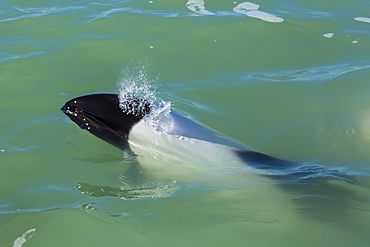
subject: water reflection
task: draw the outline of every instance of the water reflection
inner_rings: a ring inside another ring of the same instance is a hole
[[[350,220],[351,211],[352,205],[360,203],[363,207],[362,210],[370,211],[369,198],[364,198],[358,194],[358,190],[364,190],[369,193],[368,187],[358,181],[361,176],[349,171],[345,168],[333,168],[317,165],[303,164],[302,166],[281,172],[272,173],[265,175],[275,181],[278,187],[290,195],[292,201],[300,214],[310,219],[328,222],[334,222],[340,220]]]
[[[83,194],[94,197],[116,197],[127,200],[132,199],[155,198],[161,198],[170,196],[182,187],[177,185],[175,181],[171,182],[167,183],[162,182],[141,184],[135,187],[132,185],[130,186],[117,188],[109,186],[92,185],[87,183],[78,183],[76,187]]]

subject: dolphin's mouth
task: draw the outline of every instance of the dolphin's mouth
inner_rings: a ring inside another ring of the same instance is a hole
[[[78,125],[81,129],[86,130],[93,133],[94,135],[95,130],[110,129],[102,120],[86,111],[82,110],[77,107],[72,105],[68,106],[66,103],[65,105],[61,107],[61,111],[67,115],[72,121]]]
[[[63,112],[63,113],[67,115],[72,121],[78,125],[81,129],[86,130],[92,134],[104,140],[121,149],[127,149],[127,144],[126,144],[128,136],[124,133],[109,126],[109,121],[108,123],[98,116],[96,116],[87,111],[81,109],[75,105],[73,101],[69,101],[59,109]]]
[[[86,112],[76,107],[72,106],[67,106],[67,104],[66,104],[59,109],[65,114],[82,129],[86,129],[89,130],[90,128],[90,126],[89,126],[92,122],[93,116],[92,116]]]

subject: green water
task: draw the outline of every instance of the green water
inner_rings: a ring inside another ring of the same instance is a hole
[[[369,17],[370,4],[366,1],[258,1],[259,10],[284,19],[281,23],[273,23],[232,11],[241,2],[205,0],[205,12],[186,7],[186,1],[62,1],[18,1],[0,1],[0,83],[1,87],[0,170],[0,246],[251,246],[367,246],[369,242],[370,210],[369,178],[370,152],[370,23],[355,20],[356,17]],[[75,126],[58,110],[67,100],[80,95],[99,92],[117,92],[119,85],[131,80],[147,83],[156,88],[158,98],[172,102],[172,108],[264,153],[288,160],[319,164],[328,169],[336,169],[355,178],[349,182],[339,179],[324,179],[305,182],[290,180],[279,181],[251,172],[223,171],[211,176],[204,176],[191,171],[173,175],[155,169],[143,171],[145,179],[137,181],[129,175],[133,167],[120,151]],[[330,38],[324,36],[329,33],[335,34]]]

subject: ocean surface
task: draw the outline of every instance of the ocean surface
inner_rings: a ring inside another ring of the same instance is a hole
[[[344,1],[260,0],[253,2],[226,0],[190,0],[172,1],[160,0],[92,1],[0,0],[0,124],[0,247],[87,246],[298,246],[369,246],[370,237],[370,2],[364,0]],[[149,88],[158,100],[171,104],[173,109],[265,154],[303,164],[298,170],[271,175],[271,171],[250,169],[216,168],[199,163],[199,169],[212,170],[211,175],[189,168],[178,169],[181,164],[164,163],[157,169],[155,157],[146,157],[146,162],[153,167],[146,170],[132,163],[123,152],[80,129],[59,110],[66,101],[81,95],[103,92],[119,92],[127,85]]]

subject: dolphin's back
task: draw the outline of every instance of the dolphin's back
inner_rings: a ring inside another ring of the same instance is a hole
[[[134,126],[129,135],[129,141],[135,152],[144,155],[143,150],[158,158],[165,156],[164,160],[181,160],[190,163],[203,163],[212,166],[239,167],[251,167],[257,169],[278,169],[287,168],[295,163],[286,161],[263,154],[246,145],[224,135],[202,124],[176,112],[171,111],[169,115],[158,122],[161,125],[154,128],[149,121],[142,120]]]
[[[189,138],[205,141],[211,143],[218,144],[229,147],[242,150],[253,150],[252,148],[246,145],[220,133],[190,118],[176,112],[172,111],[171,113],[172,123],[172,128],[166,131],[167,134]]]

